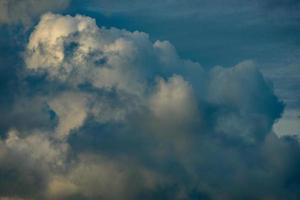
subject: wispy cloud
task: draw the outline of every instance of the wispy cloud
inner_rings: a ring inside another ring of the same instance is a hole
[[[55,1],[47,0],[21,0],[23,1],[15,0],[1,0],[0,3],[0,24],[16,24],[31,25],[33,19],[38,17],[42,14],[48,11],[54,11],[61,10],[65,8],[69,5],[70,1],[71,0],[53,0]]]

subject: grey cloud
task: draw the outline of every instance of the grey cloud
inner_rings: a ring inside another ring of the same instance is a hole
[[[1,165],[0,164],[1,177],[0,186],[1,184],[0,197],[18,197],[28,199],[34,199],[45,198],[47,193],[47,186],[53,172],[59,172],[63,171],[68,151],[68,145],[57,142],[48,137],[46,133],[36,132],[21,134],[15,130],[10,130],[5,140],[1,141],[0,155]]]
[[[272,126],[282,113],[283,105],[274,94],[272,86],[266,81],[253,62],[246,61],[229,68],[218,66],[208,70],[202,68],[200,64],[180,57],[170,42],[164,41],[152,41],[146,33],[109,28],[98,27],[93,19],[79,15],[73,17],[48,13],[42,17],[40,22],[30,36],[24,57],[26,66],[25,70],[30,76],[43,77],[35,84],[40,84],[41,91],[35,91],[29,84],[27,89],[33,93],[31,97],[42,98],[57,121],[48,128],[35,128],[31,131],[9,132],[1,141],[1,146],[6,150],[0,166],[18,173],[23,166],[15,169],[18,156],[30,163],[31,169],[38,167],[36,176],[41,179],[27,182],[23,175],[17,176],[30,188],[35,188],[35,182],[41,182],[39,198],[48,199],[210,199],[215,200],[234,199],[297,199],[300,195],[296,188],[300,185],[299,176],[299,144],[294,138],[278,138],[272,131]],[[35,190],[28,190],[27,194],[18,191],[20,188],[9,181],[0,195],[13,197],[13,193],[5,193],[11,184],[16,196],[37,199]],[[7,162],[7,152],[19,155],[10,157],[14,162]],[[7,170],[3,170],[2,176],[9,174]],[[23,113],[31,113],[24,108]],[[9,176],[9,180],[17,179]]]
[[[273,80],[275,92],[286,104],[286,108],[282,118],[274,127],[274,131],[278,134],[282,136],[283,135],[299,135],[299,118],[298,118],[300,111],[299,112],[300,100],[299,92],[300,90],[300,79],[299,75],[300,71],[299,61],[297,57],[296,59],[291,59],[287,64],[280,66],[274,66],[267,68],[263,68],[263,72],[269,79]]]
[[[208,98],[211,103],[221,108],[221,113],[217,114],[217,120],[216,128],[220,131],[226,134],[238,133],[239,137],[243,135],[251,140],[255,140],[258,138],[264,137],[268,132],[272,126],[274,120],[280,118],[283,106],[278,103],[278,99],[273,93],[269,85],[265,81],[263,77],[252,62],[246,61],[237,65],[233,68],[226,69],[217,67],[211,71],[211,76],[209,81]],[[238,128],[233,132],[234,127]]]
[[[69,5],[70,0],[55,0],[51,1],[47,0],[1,0],[0,3],[0,23],[5,24],[20,24],[29,25],[31,24],[33,19],[48,11],[52,11],[61,10],[65,8]]]

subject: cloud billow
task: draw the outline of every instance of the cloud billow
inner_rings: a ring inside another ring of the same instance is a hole
[[[199,63],[180,58],[173,45],[166,41],[152,41],[146,33],[136,31],[132,32],[115,28],[98,27],[94,19],[80,15],[66,16],[49,13],[43,16],[30,37],[24,56],[26,71],[30,76],[43,77],[40,81],[40,91],[32,97],[44,102],[47,106],[45,113],[51,113],[52,117],[42,119],[52,127],[35,128],[31,130],[19,131],[12,128],[1,142],[0,159],[1,178],[0,183],[5,189],[0,191],[0,196],[39,199],[239,199],[297,199],[300,195],[296,188],[299,187],[299,143],[292,138],[278,138],[272,131],[272,125],[280,116],[284,106],[274,94],[272,88],[251,61],[244,61],[230,68],[217,66],[210,70],[203,69]],[[7,168],[18,174],[18,185],[14,184]],[[15,166],[19,159],[26,160],[19,166]],[[28,193],[18,188],[28,188]],[[28,171],[34,174],[28,178]],[[39,188],[35,187],[37,183],[41,183]]]

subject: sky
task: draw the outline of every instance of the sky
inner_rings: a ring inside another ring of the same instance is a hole
[[[226,1],[216,0],[85,0],[0,0],[0,200],[97,200],[139,199],[218,200],[298,200],[300,196],[300,95],[300,0],[230,0]]]

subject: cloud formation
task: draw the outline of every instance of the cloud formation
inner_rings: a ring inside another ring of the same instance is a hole
[[[1,182],[0,197],[44,199],[208,199],[216,200],[237,199],[297,199],[300,194],[297,190],[300,184],[298,171],[300,162],[299,156],[300,148],[298,142],[291,138],[278,138],[272,131],[272,126],[282,113],[283,105],[274,94],[272,88],[251,61],[245,61],[229,68],[218,66],[210,70],[203,69],[200,64],[180,57],[172,44],[166,41],[152,41],[146,33],[136,31],[132,32],[115,28],[98,27],[94,19],[80,15],[66,16],[49,13],[43,16],[30,37],[24,56],[27,75],[36,77],[39,90],[31,91],[29,82],[27,86],[32,98],[41,99],[47,109],[40,111],[51,117],[42,119],[50,126],[35,127],[31,130],[10,130],[1,141],[0,156]],[[24,160],[20,166],[18,160]]]

